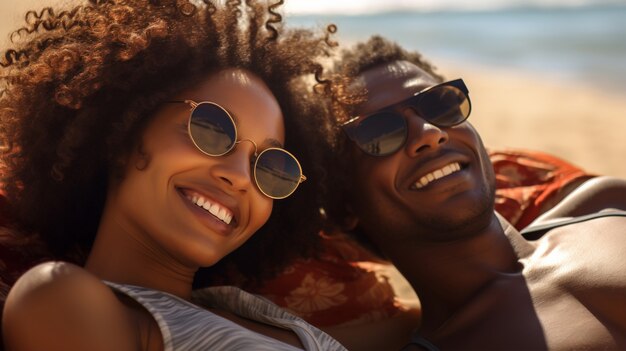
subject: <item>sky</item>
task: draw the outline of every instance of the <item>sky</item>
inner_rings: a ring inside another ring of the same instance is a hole
[[[383,0],[286,0],[286,13],[299,14],[346,14],[355,15],[388,11],[412,10],[425,11],[448,10],[454,9],[459,10],[482,10],[516,6],[563,7],[579,6],[589,4],[626,4],[626,0]]]

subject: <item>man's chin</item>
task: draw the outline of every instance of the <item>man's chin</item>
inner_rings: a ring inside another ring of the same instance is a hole
[[[493,203],[480,203],[473,207],[455,211],[450,211],[447,216],[435,216],[426,221],[430,230],[433,234],[433,239],[440,241],[446,241],[459,239],[469,237],[481,232],[491,224],[494,214],[494,208]]]

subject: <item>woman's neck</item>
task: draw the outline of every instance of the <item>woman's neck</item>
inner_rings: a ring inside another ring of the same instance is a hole
[[[189,267],[176,260],[161,249],[153,241],[149,240],[149,236],[136,231],[133,226],[125,225],[123,220],[105,210],[91,252],[84,267],[102,279],[118,283],[128,284],[146,287],[166,292],[188,300],[191,296],[192,283],[197,267]]]

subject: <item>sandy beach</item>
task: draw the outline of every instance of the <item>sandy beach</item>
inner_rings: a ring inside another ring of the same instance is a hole
[[[448,78],[462,77],[468,86],[473,105],[470,120],[482,135],[485,145],[492,148],[522,148],[547,152],[564,159],[592,173],[616,176],[626,178],[626,93],[600,89],[582,84],[578,85],[531,73],[465,65],[433,59],[432,62],[437,63],[438,71]]]

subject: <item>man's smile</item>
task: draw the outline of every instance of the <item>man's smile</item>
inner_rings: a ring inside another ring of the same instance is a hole
[[[423,176],[411,186],[411,189],[420,189],[426,186],[432,182],[457,172],[461,170],[461,165],[457,162],[452,162],[442,167]]]

